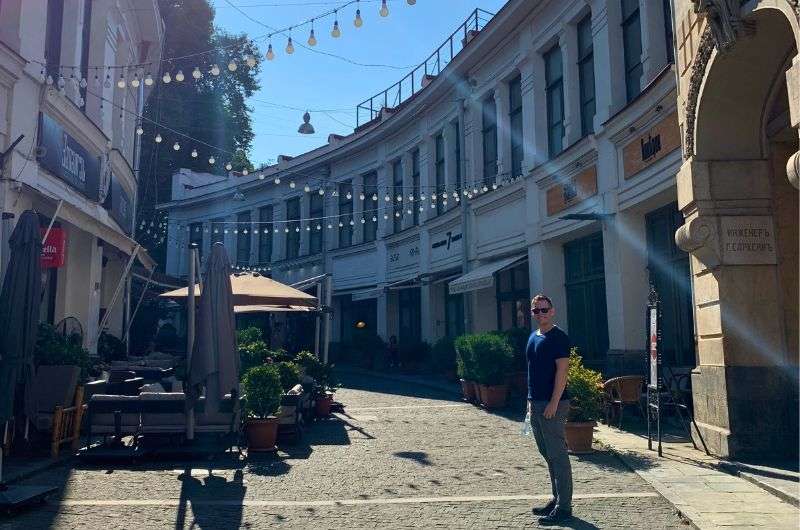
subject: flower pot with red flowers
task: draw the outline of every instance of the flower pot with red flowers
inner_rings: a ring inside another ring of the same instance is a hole
[[[252,368],[246,372],[242,380],[242,387],[245,395],[244,399],[247,416],[245,424],[245,430],[249,451],[257,452],[262,451],[274,451],[277,437],[278,421],[277,413],[280,406],[282,393],[283,393],[279,370],[273,365],[261,365]]]
[[[474,372],[475,378],[480,387],[481,404],[488,410],[503,408],[506,404],[508,390],[507,375],[513,360],[513,351],[507,339],[497,334],[489,333],[473,335],[470,344],[474,361]]]
[[[584,366],[576,348],[573,348],[570,355],[567,382],[567,386],[571,400],[570,409],[565,428],[566,443],[569,451],[574,454],[584,454],[592,452],[593,431],[601,412],[601,390],[602,378],[601,374]]]

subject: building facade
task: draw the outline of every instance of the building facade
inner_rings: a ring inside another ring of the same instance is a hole
[[[528,299],[539,291],[553,297],[559,320],[588,363],[609,375],[646,372],[645,310],[651,285],[661,302],[663,372],[689,381],[700,434],[713,453],[736,457],[770,449],[779,455],[796,454],[798,331],[797,240],[798,124],[800,120],[797,1],[679,0],[511,1],[474,35],[437,78],[423,80],[424,88],[402,104],[382,111],[348,137],[331,136],[327,145],[249,176],[232,174],[221,181],[191,188],[176,183],[171,204],[168,273],[184,274],[186,242],[197,242],[206,253],[212,240],[223,240],[240,266],[267,269],[277,279],[291,284],[324,273],[333,275],[335,341],[349,341],[356,322],[363,322],[385,339],[396,335],[401,343],[432,342],[445,335],[529,326]]]
[[[698,360],[692,379],[696,417],[705,439],[716,453],[736,457],[754,454],[796,458],[798,449],[798,298],[798,127],[800,123],[800,7],[796,0],[726,1],[675,1],[679,87],[679,118],[684,157],[678,176],[679,206],[686,220],[675,235],[680,247],[690,252]]]
[[[8,260],[8,239],[21,212],[30,208],[39,213],[43,231],[53,222],[45,247],[54,250],[61,265],[43,268],[43,296],[41,321],[55,323],[72,316],[81,326],[85,346],[94,352],[101,322],[111,334],[123,338],[128,311],[127,269],[134,256],[148,268],[154,264],[133,239],[138,182],[136,172],[139,151],[138,118],[149,90],[143,80],[117,87],[118,66],[152,63],[157,71],[164,28],[156,0],[101,2],[89,0],[3,0],[0,4],[0,148],[6,152],[0,183],[0,207],[2,211],[0,262],[3,274]],[[132,69],[124,71],[130,78],[135,75]]]

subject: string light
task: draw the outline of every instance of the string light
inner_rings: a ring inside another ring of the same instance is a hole
[[[198,154],[196,149],[193,149],[191,153],[192,158],[197,158]]]
[[[211,156],[208,161],[210,165],[214,165],[215,163],[215,158],[212,156]]]
[[[314,25],[314,21],[312,18],[311,24],[312,26],[310,30],[310,34],[307,42],[309,46],[316,46],[317,42],[317,40],[315,36]]]
[[[138,126],[136,130],[136,134],[140,136],[145,132],[141,126]]]
[[[279,185],[281,183],[281,179],[280,178],[276,176],[274,179],[274,184]]]
[[[173,148],[175,151],[179,151],[180,149],[180,144],[177,142],[175,142],[173,146]]]
[[[363,23],[363,20],[361,16],[360,6],[360,2],[357,0],[356,4],[357,6],[354,22],[354,27],[358,28],[362,27]]]
[[[251,55],[247,55],[245,59],[245,61],[249,68],[252,68],[256,66],[256,59],[255,57]]]
[[[210,73],[214,76],[219,76],[221,72],[219,67],[217,64],[213,64],[210,70]]]
[[[269,43],[268,48],[266,55],[267,60],[271,61],[274,60],[275,56],[271,43]]]
[[[156,143],[160,143],[162,142],[162,138],[160,134],[161,133],[157,133],[155,137],[155,141]]]
[[[169,84],[172,80],[171,76],[169,72],[167,72],[163,75],[162,80],[165,84]]]
[[[338,14],[337,10],[334,10],[334,18],[335,18],[333,26],[331,33],[332,38],[338,38],[341,36],[341,32],[338,21]]]
[[[389,11],[386,0],[382,0],[382,5],[380,9],[379,13],[381,17],[388,17],[389,13]]]
[[[229,162],[228,162],[225,167],[228,171],[232,170],[232,164]]]
[[[175,76],[175,80],[178,82],[183,82],[185,78],[184,74],[183,74],[182,70],[178,70],[177,74]]]
[[[145,78],[144,83],[148,87],[153,85],[154,83],[154,81],[151,74],[149,73],[148,73]],[[85,88],[85,87],[86,86],[82,87]]]
[[[237,70],[238,66],[235,61],[231,60],[228,64],[227,67],[230,72],[234,72]]]
[[[285,50],[287,54],[293,54],[295,50],[294,47],[291,35],[289,35],[286,48]]]

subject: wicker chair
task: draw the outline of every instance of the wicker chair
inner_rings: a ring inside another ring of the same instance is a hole
[[[606,423],[610,425],[611,417],[618,410],[618,426],[622,425],[623,411],[626,405],[634,405],[638,407],[643,418],[645,417],[645,413],[641,400],[641,396],[644,379],[642,376],[621,376],[607,380],[603,385],[603,398]]]

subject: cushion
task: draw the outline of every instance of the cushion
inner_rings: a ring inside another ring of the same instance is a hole
[[[103,426],[113,428],[115,424],[115,410],[121,410],[121,423],[123,431],[128,432],[132,432],[138,429],[140,418],[139,408],[140,408],[138,396],[111,395],[105,394],[94,394],[89,401],[89,415],[91,419],[92,430],[96,432],[110,431],[108,429],[102,430],[97,428]]]
[[[164,393],[165,391],[164,387],[159,383],[152,383],[150,384],[146,384],[141,386],[139,390],[140,390],[140,394],[143,393]]]
[[[184,431],[186,422],[185,407],[185,397],[184,393],[144,392],[139,396],[142,407],[142,430],[148,432],[168,430],[175,432]]]

